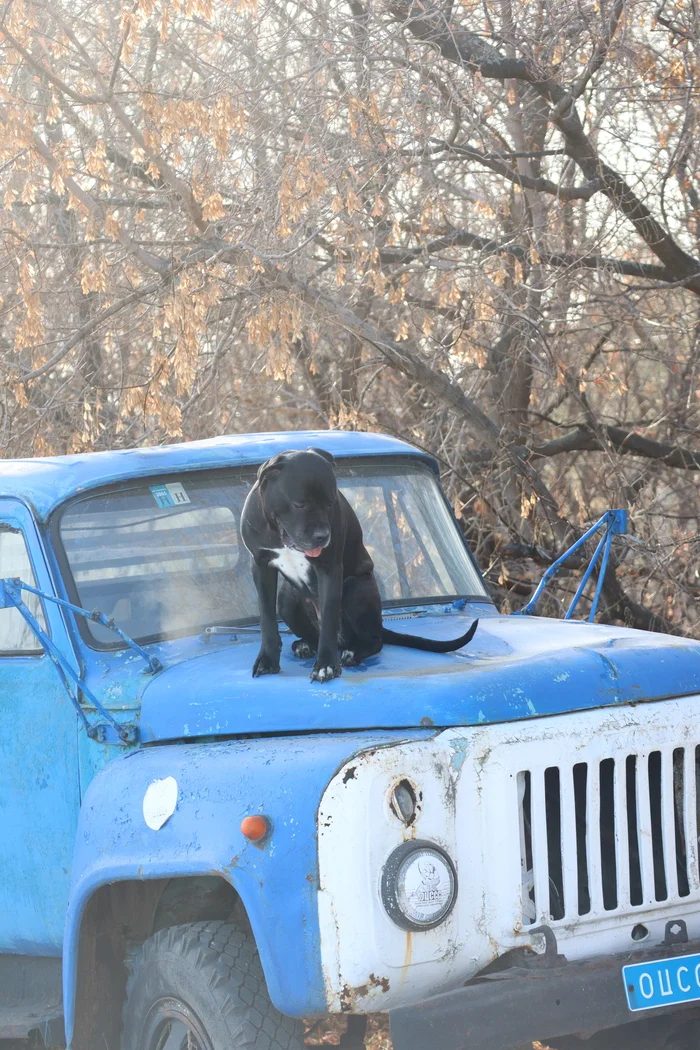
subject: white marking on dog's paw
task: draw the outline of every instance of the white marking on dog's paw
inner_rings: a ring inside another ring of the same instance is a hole
[[[316,656],[317,650],[307,643],[300,640],[293,643],[292,649],[295,656],[300,659],[307,659]]]
[[[341,672],[330,665],[325,667],[321,667],[313,670],[311,676],[311,681],[316,681],[323,683],[337,677]]]
[[[354,666],[356,662],[355,651],[347,649],[349,650],[343,650],[341,654],[341,666],[347,667]]]

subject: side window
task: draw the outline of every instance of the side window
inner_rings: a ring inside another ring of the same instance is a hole
[[[35,587],[35,580],[24,536],[19,530],[0,523],[0,578],[19,578]],[[0,655],[35,655],[43,651],[35,635],[18,610],[13,608],[0,609]],[[43,611],[40,600],[37,596],[23,592],[23,600],[42,628],[46,629]]]

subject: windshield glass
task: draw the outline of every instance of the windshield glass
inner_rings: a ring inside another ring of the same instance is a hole
[[[211,625],[244,625],[258,621],[258,608],[249,555],[240,538],[239,520],[244,501],[256,475],[221,471],[215,475],[189,473],[172,480],[149,479],[89,496],[68,506],[60,520],[60,534],[75,586],[75,598],[82,607],[101,610],[137,642],[196,633]],[[337,470],[339,486],[359,516],[384,604],[397,606],[458,597],[487,596],[482,582],[467,553],[433,475],[419,464],[363,464],[355,466],[340,463]],[[114,634],[92,621],[87,626],[98,645],[114,645]]]

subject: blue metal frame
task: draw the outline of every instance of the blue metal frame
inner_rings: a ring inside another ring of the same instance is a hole
[[[88,736],[101,742],[110,741],[112,731],[116,735],[116,739],[124,743],[133,743],[137,735],[136,726],[120,724],[101,703],[73,667],[68,659],[52,641],[23,601],[21,595],[23,590],[38,596],[42,601],[48,601],[93,621],[113,631],[134,651],[145,660],[148,672],[155,673],[163,669],[159,658],[151,655],[128,636],[111,620],[98,610],[89,611],[34,587],[17,578],[0,579],[0,608],[15,607],[30,627],[54,665],[81,720]],[[107,725],[91,725],[76,695],[67,678],[74,682],[98,712],[106,721]]]
[[[545,571],[532,597],[523,609],[518,611],[513,615],[528,615],[533,613],[537,602],[541,596],[547,584],[559,570],[566,561],[599,531],[603,530],[595,551],[586,569],[564,618],[568,620],[573,618],[574,612],[595,567],[602,555],[596,588],[587,622],[594,622],[608,564],[613,536],[627,533],[627,511],[623,509],[613,509],[608,511],[592,526],[563,554]]]

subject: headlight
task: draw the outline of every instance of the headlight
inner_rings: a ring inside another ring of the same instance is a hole
[[[436,926],[444,920],[452,909],[456,898],[457,884],[455,869],[450,859],[445,852],[428,841],[415,840],[403,843],[392,852],[383,869],[381,890],[384,907],[392,920],[402,929],[414,931],[429,929]]]

